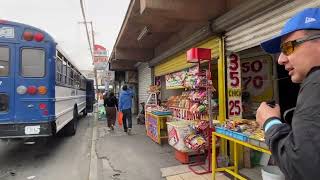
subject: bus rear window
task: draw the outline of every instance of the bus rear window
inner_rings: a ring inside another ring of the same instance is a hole
[[[7,112],[8,110],[9,99],[7,95],[5,94],[0,94],[0,113],[3,112]]]
[[[0,76],[8,76],[9,70],[9,48],[7,47],[0,47]]]
[[[22,49],[22,60],[21,64],[22,64],[21,72],[22,76],[27,77],[44,77],[45,75],[45,54],[44,50],[38,49]]]

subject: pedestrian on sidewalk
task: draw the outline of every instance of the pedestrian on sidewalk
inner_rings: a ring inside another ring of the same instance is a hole
[[[111,92],[105,97],[104,101],[104,105],[106,110],[107,122],[108,127],[112,130],[114,130],[115,123],[116,119],[116,115],[118,107],[118,99],[115,97],[113,92]]]
[[[301,83],[296,105],[291,124],[281,122],[280,109],[278,103],[273,107],[263,101],[257,111],[256,118],[265,131],[266,141],[276,162],[285,176],[287,180],[310,180],[319,179],[320,175],[320,105],[320,8],[308,8],[295,15],[287,22],[278,36],[261,44],[262,48],[269,53],[281,53],[278,59],[278,64],[284,65],[293,83]]]
[[[119,108],[120,110],[123,114],[123,124],[124,132],[126,132],[130,135],[131,134],[132,124],[132,114],[131,110],[132,106],[132,99],[134,94],[133,93],[131,89],[126,86],[128,85],[124,85],[122,88],[122,91],[120,92],[119,103]]]

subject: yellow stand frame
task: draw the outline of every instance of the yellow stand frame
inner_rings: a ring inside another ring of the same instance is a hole
[[[165,115],[161,116],[152,114],[153,113],[147,112],[146,113],[145,118],[145,122],[146,132],[149,137],[154,141],[159,144],[162,144],[162,140],[168,138],[167,133],[167,123],[166,125],[167,117],[169,116]],[[152,122],[151,124],[150,119],[151,117],[154,122]],[[150,131],[151,128],[153,132]]]
[[[241,176],[238,172],[238,156],[239,158],[238,149],[240,145],[241,145],[255,150],[269,154],[271,154],[271,152],[269,150],[259,147],[253,145],[239,140],[233,138],[225,135],[214,132],[212,134],[212,179],[215,180],[216,171],[217,172],[222,172],[224,171],[230,174],[236,178],[234,179],[246,180],[248,180],[247,179]],[[220,137],[220,138],[230,142],[234,143],[234,149],[233,147],[234,153],[234,165],[232,166],[227,167],[217,168],[216,161],[216,137]]]

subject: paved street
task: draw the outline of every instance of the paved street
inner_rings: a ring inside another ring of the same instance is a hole
[[[22,142],[0,142],[0,180],[26,180],[30,179],[35,180],[88,180],[90,157],[90,153],[92,130],[90,123],[92,123],[93,116],[89,115],[85,118],[81,118],[78,125],[78,130],[76,135],[72,137],[53,137],[41,140],[32,145],[27,145]]]

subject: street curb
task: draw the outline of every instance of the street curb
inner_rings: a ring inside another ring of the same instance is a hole
[[[95,149],[96,149],[97,131],[97,119],[98,115],[95,111],[94,113],[93,128],[91,145],[90,160],[89,171],[89,175],[88,180],[98,180],[98,172],[97,168],[98,164],[98,160],[97,155]]]

